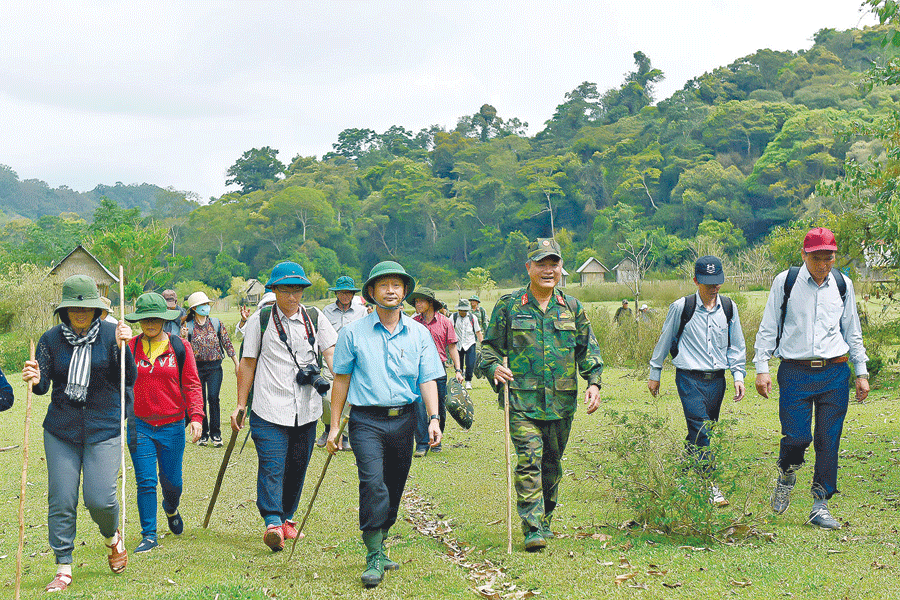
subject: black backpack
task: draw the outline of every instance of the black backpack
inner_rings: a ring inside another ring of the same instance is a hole
[[[782,336],[785,320],[788,301],[792,290],[795,284],[801,267],[792,265],[789,269],[783,285],[783,298],[775,346],[776,350],[780,344],[780,340]],[[846,281],[842,273],[837,268],[832,268],[831,272],[839,291],[842,303],[846,303],[847,287]]]
[[[696,294],[692,294],[684,297],[684,306],[681,314],[679,326],[676,334],[673,338],[670,347],[670,353],[673,359],[678,355],[680,339],[687,323],[692,319],[696,309]],[[720,295],[723,310],[726,317],[728,332],[728,347],[730,347],[731,339],[731,325],[734,312],[734,305],[732,300],[724,295]]]
[[[179,382],[182,378],[184,364],[186,360],[186,352],[183,340],[179,336],[169,334],[169,341],[175,355],[179,373]],[[134,356],[137,343],[145,336],[142,332],[132,340],[135,340],[131,344],[132,355]]]

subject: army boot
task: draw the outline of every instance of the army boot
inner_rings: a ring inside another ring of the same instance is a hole
[[[544,539],[547,540],[554,539],[555,535],[552,530],[551,527],[552,514],[545,514],[542,519],[541,528],[541,533]]]
[[[364,586],[368,588],[377,586],[383,580],[384,572],[381,549],[382,543],[382,531],[380,530],[362,531],[362,537],[367,549],[366,563],[367,567],[361,576],[361,580]]]
[[[382,535],[381,552],[382,563],[384,571],[399,570],[400,566],[397,562],[391,560],[386,554],[385,541],[388,537],[389,528],[384,528],[380,530]]]

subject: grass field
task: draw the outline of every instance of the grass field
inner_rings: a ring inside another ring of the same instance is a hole
[[[748,467],[747,478],[736,478],[734,497],[746,497],[756,517],[765,517],[760,529],[776,534],[771,542],[754,538],[730,545],[707,544],[617,526],[632,517],[602,474],[612,418],[605,410],[639,410],[670,417],[677,432],[684,428],[672,371],[663,372],[663,394],[655,401],[626,369],[608,369],[604,376],[603,407],[590,417],[581,408],[573,425],[554,528],[560,536],[541,554],[524,553],[518,524],[514,522],[514,553],[506,554],[505,489],[502,412],[484,380],[475,384],[476,420],[470,432],[449,423],[443,453],[415,460],[408,485],[410,505],[402,514],[414,516],[417,527],[404,520],[393,529],[388,552],[403,566],[375,590],[363,591],[358,578],[364,566],[364,549],[359,536],[357,481],[352,453],[341,453],[333,460],[294,558],[272,553],[262,543],[262,523],[255,506],[255,453],[251,440],[242,454],[235,452],[209,530],[200,526],[224,450],[188,445],[185,456],[184,536],[162,536],[160,547],[145,555],[131,555],[126,573],[116,577],[108,569],[100,536],[85,509],[80,508],[75,553],[75,581],[63,597],[100,599],[353,598],[462,598],[489,597],[523,597],[528,590],[544,598],[776,598],[900,598],[898,545],[900,541],[900,487],[896,381],[887,375],[864,404],[851,403],[844,431],[838,494],[830,503],[835,516],[848,523],[841,531],[825,532],[804,524],[808,513],[811,466],[802,469],[791,510],[781,517],[768,517],[766,505],[771,477],[754,486],[750,470],[767,472],[778,452],[777,401],[765,400],[752,391],[740,405],[727,401],[722,416],[738,420],[734,435],[738,456]],[[34,397],[27,493],[23,598],[38,598],[55,570],[46,530],[46,477],[41,428],[48,397]],[[25,398],[24,387],[12,373],[17,404],[0,416],[0,447],[20,445],[0,454],[0,597],[13,598]],[[130,552],[139,540],[134,481],[128,458],[127,543]],[[325,452],[316,448],[301,501],[301,515],[325,461]],[[224,421],[236,401],[233,368],[226,360],[222,401]],[[637,574],[618,586],[617,576]],[[160,510],[160,533],[167,528]]]

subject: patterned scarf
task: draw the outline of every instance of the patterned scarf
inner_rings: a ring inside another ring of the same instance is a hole
[[[100,330],[100,319],[95,319],[84,335],[77,335],[68,324],[62,323],[62,332],[67,342],[74,347],[68,373],[68,381],[64,392],[75,405],[85,405],[87,392],[90,380],[90,372],[92,356],[91,347],[98,337]]]

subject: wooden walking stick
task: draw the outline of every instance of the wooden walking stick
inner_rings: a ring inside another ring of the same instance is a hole
[[[125,534],[126,512],[125,506],[126,502],[126,466],[125,457],[126,435],[125,425],[126,421],[126,387],[125,382],[126,360],[125,343],[123,340],[120,345],[120,400],[121,404],[120,421],[120,444],[122,483],[120,510],[120,538],[124,542]],[[124,288],[124,270],[121,264],[119,265],[120,319],[124,320],[125,311]]]
[[[295,548],[310,514],[313,504],[316,499],[319,490],[333,455],[329,452],[321,473],[313,492],[305,514],[297,531],[297,536],[294,540],[289,557],[289,561],[293,555]],[[348,417],[344,417],[335,439],[341,440],[345,428],[348,422]]]
[[[505,444],[506,468],[507,490],[507,539],[508,543],[507,550],[508,555],[512,553],[512,484],[510,454],[510,437],[511,437],[509,420],[510,418],[509,393],[509,383],[504,381],[504,416],[505,436],[504,440]],[[504,356],[504,367],[508,367],[508,358]]]
[[[238,436],[238,432],[232,429],[231,436],[225,451],[223,458],[216,480],[205,517],[202,526],[203,528],[207,528],[223,481],[226,470]],[[243,423],[245,413],[245,409],[240,409],[236,419],[239,424]]]
[[[24,427],[23,450],[23,463],[19,503],[19,532],[16,567],[16,577],[15,600],[19,600],[20,596],[22,569],[22,561],[24,545],[24,533],[25,525],[24,520],[25,500],[25,496],[27,481],[27,471],[29,455],[29,441],[30,425],[32,402],[32,390],[33,384],[29,380],[26,390],[26,410]],[[30,360],[35,361],[35,345],[33,340],[30,341]]]

